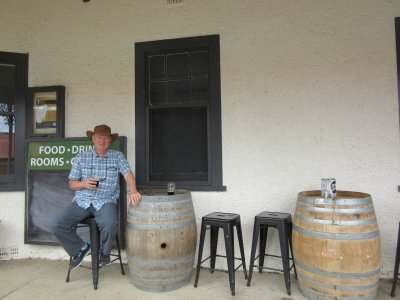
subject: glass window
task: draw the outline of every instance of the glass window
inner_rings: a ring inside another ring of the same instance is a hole
[[[27,86],[28,54],[21,54],[4,52],[0,52],[0,191],[15,190],[24,190],[24,178],[25,162],[24,158],[25,150],[25,99]]]
[[[49,92],[40,92],[34,93],[33,98],[33,134],[52,134],[56,133],[57,125],[57,100],[56,91],[51,91]]]
[[[28,98],[26,102],[27,116],[27,121],[26,136],[29,138],[45,138],[64,137],[65,98],[65,86],[44,86],[42,87],[30,87],[28,90]]]
[[[194,190],[216,190],[220,191],[226,189],[222,183],[220,78],[219,35],[136,43],[135,47],[136,99],[136,176],[138,188],[166,188],[166,182],[175,182],[178,187]]]
[[[15,162],[15,131],[14,127],[15,123],[15,65],[0,64],[0,175],[10,175],[14,174]]]

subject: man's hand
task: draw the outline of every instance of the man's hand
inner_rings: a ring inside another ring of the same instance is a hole
[[[128,193],[127,202],[128,202],[128,206],[132,204],[132,205],[136,206],[139,202],[141,198],[141,194],[138,192],[130,192],[132,193]]]
[[[99,181],[97,179],[93,178],[88,178],[85,182],[85,188],[88,189],[93,190],[97,188],[98,186]]]
[[[69,182],[69,186],[71,190],[76,190],[74,191],[86,189],[93,190],[97,188],[96,181],[97,183],[97,180],[93,178],[89,178],[83,181],[77,180],[70,180]]]

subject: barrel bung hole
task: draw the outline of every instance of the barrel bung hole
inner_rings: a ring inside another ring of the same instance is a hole
[[[161,243],[160,247],[163,249],[165,249],[167,247],[166,243]]]

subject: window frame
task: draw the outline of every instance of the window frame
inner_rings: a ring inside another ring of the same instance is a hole
[[[0,191],[25,191],[25,151],[26,147],[25,142],[25,129],[26,109],[25,105],[28,85],[28,70],[29,54],[5,52],[0,51],[0,63],[15,65],[16,71],[15,100],[15,110],[14,114],[16,122],[15,125],[15,165],[14,174],[10,175],[0,175]]]
[[[150,151],[149,138],[149,109],[146,102],[146,57],[147,53],[170,51],[175,49],[194,48],[207,48],[209,52],[209,84],[210,100],[207,105],[208,121],[208,128],[207,133],[209,136],[209,150],[208,154],[209,176],[207,181],[176,181],[177,186],[183,188],[195,191],[225,191],[226,187],[222,183],[222,144],[221,121],[221,102],[220,79],[220,54],[219,35],[209,35],[207,36],[192,37],[143,42],[139,42],[135,43],[135,125],[136,137],[135,141],[136,159],[136,175],[137,185],[139,189],[157,188],[165,188],[167,181],[151,181],[149,177],[149,155]]]
[[[27,123],[26,134],[27,138],[45,138],[43,137],[52,138],[63,138],[65,129],[65,87],[60,85],[61,86],[52,86],[32,87],[28,88],[28,97],[26,100],[26,125]],[[56,92],[56,103],[57,107],[56,114],[56,133],[34,133],[33,121],[34,117],[33,109],[34,103],[34,94],[43,92]]]
[[[395,33],[397,61],[397,75],[398,93],[399,113],[399,126],[400,124],[400,17],[396,17],[395,20]],[[400,188],[399,186],[399,190],[400,192]]]
[[[400,17],[395,17],[394,22],[395,20],[395,37],[396,47],[397,67],[397,80],[398,94],[399,114],[399,128],[400,126]],[[400,192],[400,184],[398,187],[398,191]]]

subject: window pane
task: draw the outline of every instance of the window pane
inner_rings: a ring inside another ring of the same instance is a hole
[[[192,76],[195,77],[204,77],[208,76],[208,53],[205,51],[201,51],[197,52],[192,52],[191,55],[191,60]]]
[[[182,103],[190,101],[190,80],[175,80],[171,81],[168,81],[168,103]]]
[[[56,133],[57,129],[57,95],[55,91],[50,92],[42,92],[34,93],[33,98],[33,134],[49,134]]]
[[[149,98],[150,96],[149,102],[154,105],[155,104],[161,104],[165,102],[166,98],[165,83],[163,82],[150,82],[149,85]]]
[[[171,54],[167,55],[167,75],[168,79],[174,79],[187,78],[190,76],[189,61],[189,57],[188,53],[177,53],[175,54]]]
[[[186,109],[160,109],[151,111],[150,120],[151,125],[150,174],[151,180],[173,180],[177,181],[200,180],[208,180],[208,155],[207,132],[207,112],[206,108],[188,108]]]
[[[209,96],[208,91],[208,80],[207,78],[203,79],[202,78],[198,78],[196,79],[192,79],[192,101],[208,101]]]
[[[165,59],[164,55],[155,55],[153,56],[149,56],[149,80],[164,80],[165,78]]]
[[[15,132],[14,128],[15,120],[14,116],[15,100],[15,65],[0,64],[0,175],[9,175],[14,173],[15,141]]]
[[[15,147],[15,139],[14,128],[12,122],[9,127],[6,123],[9,123],[9,117],[0,116],[0,175],[9,175],[14,173]]]

